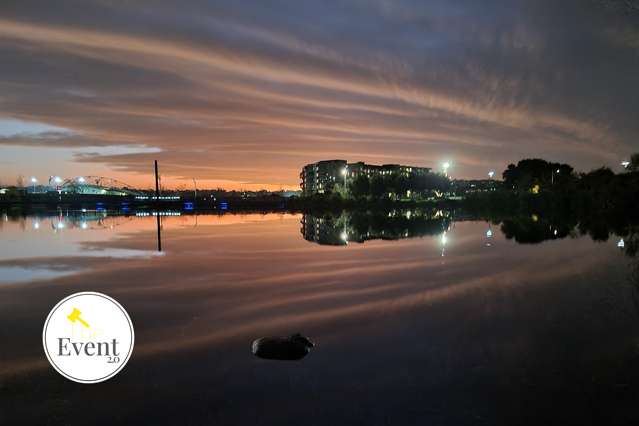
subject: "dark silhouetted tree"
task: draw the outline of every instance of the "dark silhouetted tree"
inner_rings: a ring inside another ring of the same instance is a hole
[[[351,191],[352,195],[356,198],[362,198],[368,196],[370,192],[371,187],[371,183],[369,178],[365,175],[359,175],[354,180],[351,185]]]

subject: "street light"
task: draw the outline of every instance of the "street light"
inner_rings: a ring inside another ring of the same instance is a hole
[[[625,160],[621,162],[622,167],[625,169],[627,169],[630,165],[631,164],[630,161]]]
[[[30,180],[33,185],[33,193],[35,193],[35,186],[38,181],[37,178],[33,177],[32,176]]]
[[[347,170],[348,166],[345,166],[341,171],[341,173],[343,177],[343,182],[344,190],[346,190],[346,186]]]
[[[494,170],[490,170],[488,173],[489,179],[492,179],[494,176],[495,175],[495,171]]]
[[[552,172],[551,177],[551,185],[554,185],[554,175],[555,173],[559,174],[560,173],[560,169],[556,169],[558,170]]]
[[[442,164],[442,166],[445,176],[448,176],[447,172],[451,165],[450,162],[447,161]]]
[[[85,183],[85,178],[81,176],[79,177],[77,178],[79,179],[77,179],[79,183]]]
[[[54,181],[56,184],[60,184],[62,181],[61,177],[57,176],[54,177]]]

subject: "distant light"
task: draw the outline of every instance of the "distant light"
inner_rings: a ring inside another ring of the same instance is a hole
[[[33,228],[37,230],[38,228],[39,230],[40,226],[39,222],[34,222],[33,224]]]
[[[82,208],[81,211],[81,212],[85,213],[87,211],[86,208]]]
[[[342,232],[340,236],[343,241],[347,242],[348,240],[348,236],[346,232]]]
[[[446,245],[448,240],[447,237],[446,232],[444,232],[441,237],[441,241],[442,245]]]
[[[625,246],[625,243],[623,237],[622,240],[621,238],[617,244],[617,247],[622,248],[626,247]]]
[[[347,172],[347,168],[346,167],[341,170],[341,174],[344,176],[346,176]]]
[[[446,170],[452,165],[448,162],[444,162],[442,165],[442,167],[445,171]]]
[[[491,180],[495,174],[495,171],[492,170],[488,172],[488,175]]]
[[[627,168],[631,164],[630,161],[625,160],[621,162],[622,167]]]
[[[61,177],[57,176],[54,178],[54,182],[58,184],[62,182],[62,181]]]
[[[491,229],[489,228],[486,232],[486,236],[487,238],[491,238],[493,235],[493,233]]]
[[[86,229],[88,228],[88,224],[86,222],[82,222],[80,226],[81,226],[81,229]]]
[[[30,178],[32,179],[30,179],[33,184],[34,182],[34,184],[38,182],[37,178],[33,177]]]
[[[79,176],[78,180],[77,178],[78,182],[83,183],[85,182],[85,178],[81,176],[80,178]]]
[[[65,226],[63,222],[58,222],[57,227],[59,229],[63,229]]]
[[[553,232],[553,234],[555,237],[558,233],[557,229],[556,228]]]
[[[557,168],[556,173],[560,173],[560,169],[558,169]]]

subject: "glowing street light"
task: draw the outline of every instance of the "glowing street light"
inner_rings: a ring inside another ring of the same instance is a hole
[[[346,185],[347,173],[348,166],[346,166],[340,171],[342,176],[343,176],[343,182],[344,190],[346,190]]]
[[[495,171],[494,170],[490,170],[488,173],[489,178],[492,179],[494,177],[495,173]]]
[[[447,161],[442,164],[442,168],[444,173],[444,175],[448,177],[448,170],[451,166],[451,163]]]
[[[38,181],[37,178],[33,177],[32,176],[30,180],[33,186],[33,191],[35,194],[35,186]]]
[[[60,176],[56,176],[54,177],[54,181],[57,185],[58,184],[62,183],[62,178]]]
[[[84,177],[80,176],[81,177],[77,177],[79,178],[77,179],[79,183],[85,183],[85,181],[86,181]]]
[[[630,161],[625,160],[621,162],[622,167],[625,169],[627,169],[630,165],[631,164]]]

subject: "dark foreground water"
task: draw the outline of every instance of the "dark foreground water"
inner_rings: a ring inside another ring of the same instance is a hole
[[[0,215],[0,424],[325,425],[506,425],[529,424],[594,425],[639,424],[639,314],[632,272],[637,260],[625,255],[617,236],[600,243],[565,229],[543,228],[547,238],[531,239],[529,230],[512,236],[512,227],[494,224],[478,221],[459,221],[441,214],[430,220],[349,220],[285,214],[163,217],[163,253],[157,253],[156,217],[104,217],[104,213],[62,215],[18,218]],[[102,384],[82,385],[67,381],[49,366],[41,346],[42,325],[50,309],[67,294],[92,290],[112,295],[127,309],[135,325],[136,345],[131,359],[121,374]],[[317,345],[308,356],[296,362],[260,360],[251,354],[251,340],[262,336],[287,335],[297,332],[307,335]]]

